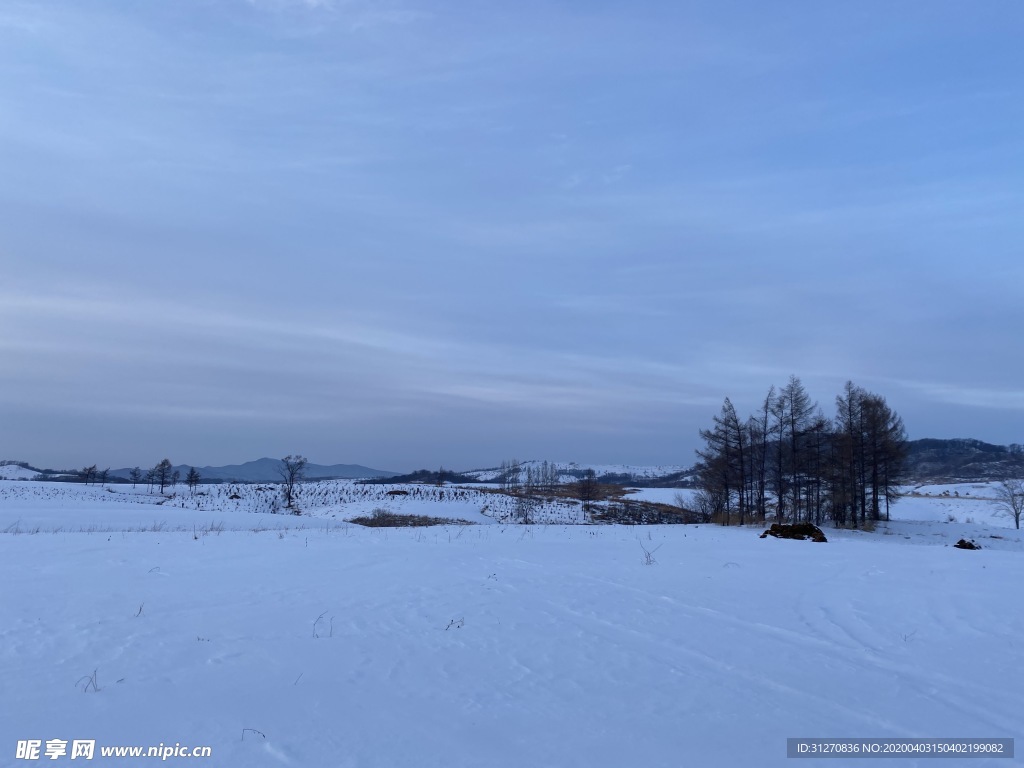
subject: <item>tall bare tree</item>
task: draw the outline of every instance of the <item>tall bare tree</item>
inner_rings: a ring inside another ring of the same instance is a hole
[[[296,485],[301,482],[305,475],[307,459],[300,455],[290,455],[281,459],[281,467],[277,470],[282,479],[282,489],[287,509],[293,509]]]
[[[902,474],[901,470],[907,453],[905,429],[902,420],[887,404],[885,398],[879,395],[865,392],[861,407],[863,417],[865,452],[867,464],[865,475],[866,487],[865,494],[870,496],[870,515],[873,520],[880,520],[882,501],[885,506],[885,519],[889,521],[889,505],[898,495],[898,484]]]
[[[161,494],[167,485],[171,484],[173,473],[173,466],[170,460],[166,458],[153,467],[153,472],[154,484],[159,486]]]
[[[590,513],[594,502],[598,499],[599,491],[599,487],[595,470],[591,468],[587,468],[576,484],[576,488],[577,496],[582,505],[584,518],[585,520]]]
[[[847,380],[842,394],[836,397],[836,417],[837,447],[835,454],[836,492],[834,502],[842,507],[839,515],[844,525],[849,518],[854,528],[858,527],[858,510],[863,521],[866,502],[863,492],[863,482],[866,451],[863,445],[864,437],[862,428],[863,418],[861,408],[866,392]]]
[[[194,492],[201,480],[200,474],[194,467],[190,467],[186,477],[186,482],[191,492]]]
[[[708,430],[701,430],[700,435],[706,446],[696,452],[699,458],[698,471],[702,488],[724,503],[724,524],[729,525],[734,499],[740,525],[745,524],[749,497],[748,487],[749,435],[744,424],[739,419],[732,403],[728,397],[724,401],[720,414],[713,417],[713,428]]]
[[[779,393],[778,404],[784,436],[779,447],[783,447],[791,501],[792,518],[795,522],[800,518],[801,504],[803,498],[809,451],[807,437],[817,406],[811,399],[799,378],[792,374],[787,384]]]

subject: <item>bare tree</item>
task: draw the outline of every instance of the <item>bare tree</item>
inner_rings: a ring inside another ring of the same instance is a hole
[[[721,492],[713,490],[700,489],[690,498],[681,493],[675,494],[674,501],[675,505],[685,512],[690,512],[688,522],[709,523],[724,510],[724,503]]]
[[[599,486],[595,472],[592,468],[588,468],[579,480],[576,485],[577,496],[582,504],[585,519],[590,512],[594,502],[598,499],[599,491]]]
[[[881,500],[885,502],[885,519],[889,520],[889,504],[898,497],[898,487],[906,454],[906,431],[902,420],[887,404],[883,396],[867,393],[862,406],[864,417],[866,451],[868,464],[866,479],[871,501],[870,508],[872,519],[881,520]]]
[[[288,455],[281,460],[282,464],[278,471],[282,478],[283,492],[287,509],[293,509],[295,486],[304,478],[307,459],[300,455]]]
[[[515,498],[514,516],[521,524],[530,525],[535,521],[535,513],[538,506],[538,500],[527,494],[518,496]]]
[[[783,431],[780,443],[780,448],[788,470],[788,483],[791,499],[789,508],[794,522],[798,522],[801,514],[801,503],[804,499],[804,483],[809,452],[807,437],[817,406],[811,399],[799,378],[792,374],[786,386],[781,389],[778,398],[778,406],[781,416]]]
[[[201,477],[198,471],[194,467],[190,467],[186,477],[186,482],[191,492],[194,492],[196,487],[201,482]]]
[[[129,471],[129,478],[132,483],[134,489],[143,478],[143,474],[140,468],[137,466]]]
[[[554,463],[544,460],[541,469],[541,483],[545,490],[551,492],[559,482],[559,472],[557,467]]]
[[[756,418],[752,417],[748,422],[751,437],[750,441],[754,452],[753,459],[753,473],[756,479],[755,493],[756,505],[758,516],[762,522],[767,518],[768,463],[771,434],[770,416],[776,395],[776,390],[773,384],[767,394]]]
[[[709,492],[717,500],[724,501],[722,523],[729,525],[733,497],[736,499],[740,525],[746,524],[745,516],[748,509],[748,481],[752,475],[748,472],[749,446],[749,436],[744,424],[740,420],[728,396],[724,401],[720,415],[713,417],[714,428],[700,431],[700,436],[706,447],[697,450],[698,461],[698,487]]]
[[[501,473],[499,480],[500,486],[503,491],[511,495],[517,495],[521,489],[521,465],[518,459],[510,459],[502,462]]]
[[[1024,480],[1007,478],[1001,481],[995,489],[995,496],[998,505],[1012,516],[1016,527],[1019,531],[1021,517],[1024,512]]]
[[[169,459],[165,458],[158,463],[153,469],[153,478],[154,484],[159,485],[160,492],[163,493],[165,487],[171,483],[173,472],[173,466]]]
[[[97,465],[91,465],[80,470],[79,474],[82,479],[83,484],[89,484],[94,482],[97,472]]]
[[[98,473],[101,486],[105,486],[107,482],[109,473],[109,467]]]

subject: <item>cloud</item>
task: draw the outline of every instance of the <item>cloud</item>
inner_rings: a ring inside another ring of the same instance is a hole
[[[381,27],[406,25],[430,17],[429,13],[395,3],[384,2],[380,0],[246,0],[249,5],[258,9],[277,12],[293,11],[306,11],[329,17],[333,22],[346,25],[351,31],[366,30]]]
[[[690,444],[726,394],[754,409],[770,385],[800,374],[826,405],[846,377],[942,416],[953,411],[991,420],[1020,413],[1015,331],[1021,327],[1018,126],[1023,104],[1010,62],[1018,41],[1001,29],[986,29],[984,51],[960,27],[974,22],[967,11],[913,20],[913,9],[880,30],[861,8],[828,5],[784,18],[750,1],[739,12],[714,1],[634,7],[615,3],[424,3],[419,0],[222,0],[181,8],[157,3],[10,0],[0,10],[0,70],[7,117],[0,121],[0,263],[0,322],[4,415],[31,411],[57,435],[69,417],[46,418],[46,405],[83,399],[112,422],[119,406],[131,410],[123,434],[146,412],[169,429],[175,417],[233,421],[209,431],[231,436],[248,417],[256,435],[261,410],[290,413],[312,435],[318,417],[333,425],[317,434],[328,446],[341,419],[382,422],[360,436],[379,446],[414,422],[427,449],[436,435],[480,433],[499,446],[508,435],[569,434],[588,419],[624,430],[641,423],[658,441],[611,441],[621,457]]]
[[[1015,411],[1024,411],[1024,389],[1001,389],[970,386],[943,382],[904,380],[897,379],[892,382],[915,392],[932,402],[990,410]]]

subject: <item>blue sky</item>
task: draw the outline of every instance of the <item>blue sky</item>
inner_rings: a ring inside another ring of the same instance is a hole
[[[728,394],[741,412],[751,412],[768,389],[796,373],[827,412],[846,379],[886,396],[914,437],[971,436],[999,443],[1024,442],[1024,258],[1024,6],[1017,2],[787,2],[374,2],[370,0],[186,0],[163,3],[6,0],[0,10],[0,456],[53,466],[152,464],[164,457],[201,466],[299,452],[318,462],[357,462],[387,468],[493,465],[510,456],[594,462],[691,463],[698,433]]]

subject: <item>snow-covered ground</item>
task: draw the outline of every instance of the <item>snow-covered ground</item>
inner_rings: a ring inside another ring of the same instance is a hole
[[[640,488],[631,490],[626,498],[643,501],[676,505],[677,497],[683,498],[684,503],[690,503],[696,491],[692,489],[668,488]]]
[[[248,531],[255,527],[282,529],[326,527],[382,509],[395,513],[460,519],[483,524],[508,522],[516,512],[516,501],[487,487],[460,487],[411,484],[365,485],[348,480],[308,482],[296,487],[296,505],[303,513],[298,516],[286,513],[279,486],[272,484],[241,484],[201,485],[194,493],[181,484],[163,494],[149,491],[145,485],[83,485],[78,483],[0,482],[0,530],[53,532],[56,528],[71,531],[165,529],[182,531],[215,525],[231,530]],[[538,504],[530,513],[538,523],[581,523],[579,505],[571,501],[557,500]]]
[[[979,523],[998,527],[1013,525],[1012,518],[1000,509],[996,501],[994,485],[986,483],[962,483],[958,484],[924,485],[903,488],[903,498],[890,510],[894,519],[906,520]]]
[[[390,487],[319,484],[303,489],[304,516],[271,514],[273,488],[206,486],[207,495],[167,500],[132,490],[0,481],[0,665],[4,694],[0,708],[0,765],[14,765],[18,740],[96,739],[95,765],[132,765],[150,762],[99,757],[101,745],[210,745],[212,758],[184,762],[216,766],[732,766],[784,766],[787,737],[1021,737],[1024,730],[1024,538],[1002,518],[978,514],[972,525],[961,508],[925,507],[949,501],[942,493],[904,499],[893,508],[895,520],[872,533],[827,531],[828,544],[758,538],[758,529],[682,526],[505,525],[481,507],[500,498],[490,494],[413,495],[385,496]],[[408,512],[448,517],[476,515],[488,525],[366,530],[344,520],[387,503]],[[943,765],[1006,766],[1011,759],[942,760]],[[966,532],[986,548],[966,552],[948,546]],[[800,764],[833,766],[854,762],[830,758]],[[932,760],[907,757],[898,766],[932,765]],[[990,506],[961,492],[953,502]]]

